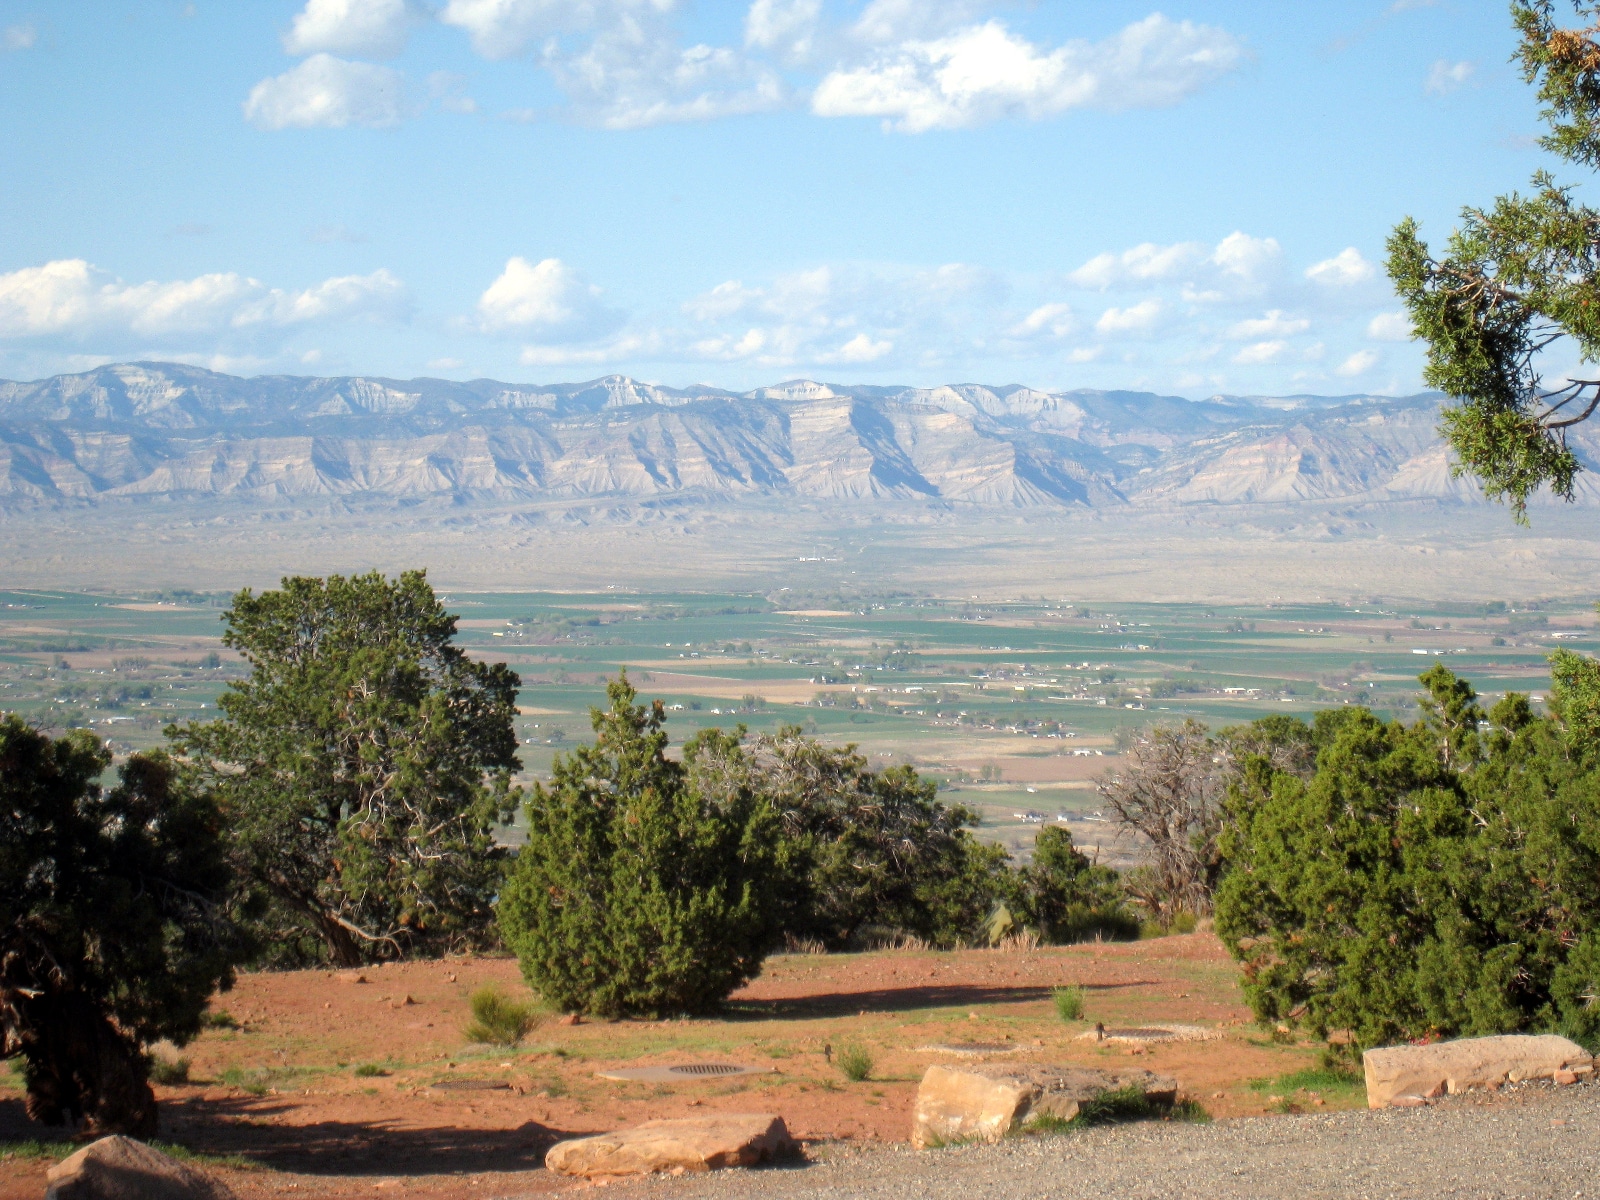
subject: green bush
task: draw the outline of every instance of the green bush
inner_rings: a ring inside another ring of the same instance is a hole
[[[842,1046],[837,1056],[837,1066],[847,1079],[853,1082],[861,1082],[869,1079],[875,1062],[874,1058],[865,1047],[855,1044]]]
[[[1231,824],[1223,839],[1228,868],[1217,896],[1217,931],[1245,967],[1245,995],[1261,1022],[1305,1027],[1320,1036],[1348,1029],[1358,1047],[1428,1036],[1470,1036],[1532,1030],[1561,1031],[1591,1045],[1600,1035],[1600,1011],[1590,1001],[1600,990],[1600,739],[1593,733],[1600,708],[1600,664],[1563,651],[1556,658],[1550,718],[1535,718],[1525,696],[1508,695],[1485,717],[1470,686],[1438,664],[1420,678],[1428,690],[1419,722],[1385,724],[1362,708],[1320,713],[1312,731],[1320,753],[1311,780],[1279,770],[1266,755],[1245,756],[1228,801]]]
[[[738,736],[706,729],[685,746],[682,763],[667,759],[663,704],[639,705],[625,674],[608,685],[609,709],[591,711],[596,741],[556,760],[551,785],[536,785],[526,806],[527,840],[505,882],[497,908],[500,929],[531,986],[556,1010],[611,1016],[702,1013],[716,1009],[729,993],[755,975],[767,950],[780,938],[783,907],[795,888],[791,853],[774,806],[750,784]],[[725,770],[701,770],[709,759],[725,764]]]
[[[189,1083],[190,1060],[185,1057],[169,1060],[152,1054],[149,1058],[149,1077],[153,1082],[166,1086],[182,1085]]]
[[[1040,929],[1052,944],[1068,944],[1092,940],[1135,940],[1140,934],[1140,921],[1127,906],[1120,877],[1114,869],[1096,864],[1075,847],[1070,831],[1055,825],[1038,830],[1032,862],[1017,873],[1020,890],[1014,905],[1024,923]]]
[[[1084,991],[1082,987],[1056,987],[1051,994],[1057,1015],[1063,1022],[1075,1022],[1082,1019],[1084,1008]]]
[[[484,987],[475,991],[469,999],[473,1018],[464,1031],[465,1037],[471,1042],[508,1046],[516,1046],[539,1022],[539,1012],[534,1004],[511,999],[494,987]]]
[[[353,1075],[364,1078],[384,1077],[390,1073],[380,1065],[371,1063],[364,1063],[354,1068]]]

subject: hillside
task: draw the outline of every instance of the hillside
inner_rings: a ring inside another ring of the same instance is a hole
[[[858,503],[892,501],[944,506],[1103,510],[1205,504],[1476,499],[1471,483],[1452,479],[1436,433],[1438,396],[1220,397],[1199,401],[1134,392],[1043,392],[1019,386],[847,387],[800,380],[739,395],[707,387],[673,390],[614,375],[585,383],[538,386],[495,382],[272,376],[244,379],[177,364],[137,362],[27,383],[0,383],[0,501],[13,508],[165,500],[201,504],[230,500],[289,504],[438,499],[465,506],[572,500],[666,500],[702,504],[790,498]]]

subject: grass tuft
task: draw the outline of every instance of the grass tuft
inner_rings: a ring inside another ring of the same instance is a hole
[[[390,1072],[376,1063],[363,1063],[354,1068],[353,1073],[356,1077],[368,1078],[375,1077],[386,1077]]]
[[[493,987],[483,987],[471,994],[470,1001],[473,1019],[464,1030],[464,1036],[471,1042],[513,1047],[538,1025],[541,1019],[536,1004],[511,999]]]
[[[837,1057],[837,1065],[846,1078],[853,1082],[861,1082],[869,1079],[874,1065],[874,1058],[863,1046],[853,1044],[841,1047]]]
[[[1070,1119],[1044,1115],[1029,1121],[1020,1131],[1026,1135],[1063,1134],[1092,1127],[1148,1120],[1175,1121],[1189,1123],[1208,1123],[1212,1118],[1202,1105],[1189,1098],[1182,1098],[1170,1106],[1150,1100],[1140,1088],[1131,1087],[1104,1093],[1081,1104],[1077,1116]]]
[[[1051,994],[1058,1017],[1065,1022],[1075,1022],[1082,1019],[1084,1008],[1084,991],[1082,987],[1056,987]]]
[[[177,1086],[189,1083],[190,1061],[186,1056],[171,1060],[151,1054],[148,1058],[148,1076],[151,1082],[166,1086]]]
[[[202,1018],[202,1027],[221,1030],[235,1030],[239,1028],[239,1023],[227,1010],[220,1010],[213,1012],[208,1012]]]

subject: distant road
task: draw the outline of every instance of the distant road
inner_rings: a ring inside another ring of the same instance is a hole
[[[1452,1099],[1432,1108],[1229,1120],[1207,1125],[1139,1124],[1059,1137],[1018,1139],[998,1146],[927,1152],[865,1149],[840,1152],[815,1165],[797,1169],[723,1173],[653,1190],[664,1196],[775,1200],[873,1198],[888,1200],[1151,1200],[1170,1197],[1199,1200],[1303,1200],[1310,1197],[1433,1199],[1445,1197],[1554,1199],[1600,1195],[1600,1084],[1561,1089],[1530,1087],[1499,1095]]]

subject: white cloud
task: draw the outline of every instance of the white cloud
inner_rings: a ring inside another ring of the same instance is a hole
[[[676,7],[675,0],[449,0],[439,14],[440,22],[463,29],[469,36],[474,50],[483,57],[496,60],[513,57],[555,35],[579,32],[630,18],[666,14]]]
[[[244,105],[244,117],[259,128],[272,131],[292,127],[391,127],[417,111],[408,96],[405,78],[399,71],[368,63],[347,61],[319,52],[284,74],[258,82]]]
[[[485,290],[478,301],[479,327],[487,332],[516,331],[541,342],[587,341],[613,331],[621,324],[622,315],[602,304],[600,289],[585,282],[577,272],[555,257],[532,263],[516,255],[509,259],[501,275]]]
[[[1281,247],[1275,238],[1258,238],[1236,231],[1223,239],[1210,259],[1225,275],[1248,284],[1259,284],[1276,271],[1281,261]]]
[[[810,59],[817,49],[821,0],[753,0],[745,18],[745,46],[775,53],[785,60],[794,63],[804,62]]]
[[[581,119],[608,129],[632,129],[667,123],[698,121],[771,110],[785,103],[788,90],[779,75],[731,49],[700,44],[681,49],[661,23],[627,19],[602,30],[579,54],[549,58],[550,69]]]
[[[823,362],[856,363],[872,362],[882,358],[893,350],[893,343],[886,340],[875,341],[865,333],[858,333],[831,355],[820,356],[818,360]]]
[[[267,328],[282,328],[354,318],[403,319],[410,305],[404,285],[392,273],[381,269],[369,275],[337,277],[300,291],[271,288],[254,279],[233,273],[206,274],[190,280],[125,284],[81,259],[69,259],[0,275],[0,338],[125,334],[153,338]]]
[[[1043,337],[1060,338],[1068,336],[1076,330],[1077,322],[1069,305],[1062,303],[1047,303],[1036,308],[1022,321],[1010,330],[1010,336],[1023,339]]]
[[[1355,247],[1348,247],[1335,256],[1317,263],[1306,270],[1305,277],[1313,282],[1327,286],[1344,287],[1364,282],[1375,275],[1375,267],[1363,257]]]
[[[0,45],[7,51],[18,51],[30,49],[36,44],[37,36],[36,28],[30,23],[18,23],[6,27],[0,33]]]
[[[741,282],[730,280],[716,286],[709,292],[685,302],[683,306],[684,311],[699,320],[707,322],[734,315],[765,295],[761,290],[746,288]]]
[[[1457,90],[1470,81],[1475,72],[1475,64],[1469,61],[1451,62],[1441,59],[1432,63],[1425,86],[1425,91],[1431,95],[1443,96]]]
[[[1413,336],[1413,328],[1409,316],[1403,311],[1378,314],[1369,321],[1366,332],[1369,338],[1380,341],[1410,341]]]
[[[1165,310],[1161,300],[1152,298],[1126,308],[1111,307],[1106,309],[1097,321],[1095,327],[1098,333],[1105,335],[1132,334],[1148,332],[1156,327],[1164,315]]]
[[[1170,279],[1195,266],[1206,257],[1206,246],[1197,242],[1186,242],[1167,246],[1144,243],[1118,254],[1103,253],[1094,257],[1070,274],[1069,279],[1078,286],[1102,289],[1131,281],[1140,283]]]
[[[1286,318],[1282,310],[1274,309],[1267,312],[1260,318],[1242,320],[1232,325],[1227,332],[1229,339],[1244,340],[1290,336],[1304,332],[1310,328],[1312,322],[1303,318]]]
[[[1378,356],[1375,352],[1368,350],[1361,350],[1352,354],[1341,363],[1335,370],[1335,374],[1344,377],[1352,377],[1365,373],[1378,363]]]
[[[1243,348],[1233,356],[1232,362],[1243,365],[1258,365],[1275,363],[1281,359],[1288,349],[1288,342],[1279,339],[1258,342]]]
[[[389,59],[404,51],[411,28],[424,17],[409,0],[307,0],[304,9],[295,16],[290,29],[283,37],[284,48],[289,54],[302,55],[325,52]]]
[[[866,65],[835,70],[822,80],[812,97],[812,112],[824,117],[877,116],[902,133],[970,127],[1013,115],[1038,120],[1083,107],[1118,109],[1172,105],[1239,65],[1247,55],[1241,43],[1226,31],[1153,14],[1100,43],[1073,41],[1048,52],[1009,31],[1001,22],[992,20],[936,39],[905,41]]]

